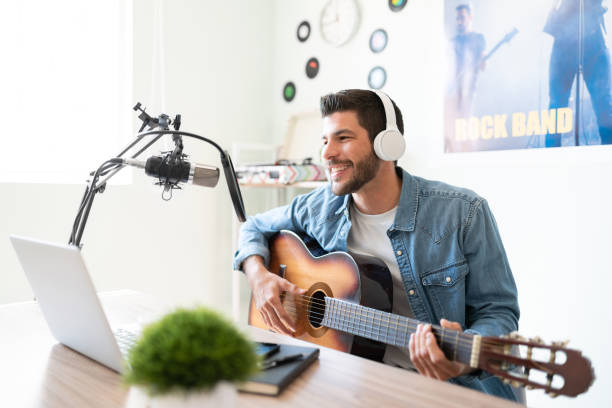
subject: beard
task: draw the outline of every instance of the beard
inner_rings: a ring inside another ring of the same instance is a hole
[[[376,176],[380,165],[380,161],[375,155],[372,150],[365,158],[354,163],[350,161],[332,161],[328,162],[328,165],[343,164],[353,167],[353,174],[350,179],[342,183],[334,182],[331,176],[329,177],[331,185],[331,189],[334,194],[338,196],[353,193],[357,191]]]

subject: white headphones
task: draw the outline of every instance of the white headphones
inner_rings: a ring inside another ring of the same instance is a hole
[[[386,119],[386,129],[380,132],[375,138],[373,143],[375,154],[381,159],[385,161],[394,161],[399,159],[405,152],[406,145],[404,137],[397,127],[395,112],[391,99],[384,93],[378,90],[373,90],[378,96],[382,102],[384,107]]]

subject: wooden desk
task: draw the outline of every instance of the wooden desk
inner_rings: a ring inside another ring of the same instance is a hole
[[[121,385],[120,376],[113,371],[57,343],[50,333],[38,306],[34,301],[0,306],[0,407],[120,407],[125,405],[129,390]],[[428,379],[417,374],[326,348],[321,348],[320,358],[278,397],[272,397],[244,394],[238,395],[238,406],[243,407],[267,407],[286,406],[307,408],[332,406],[343,407],[391,407],[395,406],[426,407],[520,407],[520,405],[447,383]],[[132,292],[122,291],[100,295],[110,322],[116,325],[133,323],[139,319],[149,319],[157,313],[152,298]],[[300,341],[251,327],[245,328],[255,340],[307,344]]]

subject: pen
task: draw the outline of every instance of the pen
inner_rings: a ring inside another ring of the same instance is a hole
[[[268,361],[264,361],[262,364],[262,369],[265,370],[272,368],[289,363],[295,361],[299,360],[303,358],[303,353],[298,353],[300,354],[289,355],[281,358]]]

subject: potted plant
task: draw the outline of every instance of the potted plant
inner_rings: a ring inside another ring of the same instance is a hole
[[[236,390],[233,383],[245,380],[257,370],[257,358],[254,345],[229,322],[218,314],[203,307],[192,309],[178,309],[145,328],[140,339],[128,354],[128,366],[124,373],[124,382],[129,385],[136,385],[130,393],[128,405],[141,405],[143,400],[149,402],[148,406],[155,407],[202,405],[207,404],[211,406],[228,406],[235,405]]]

